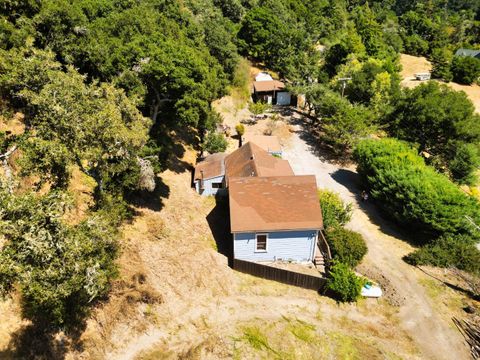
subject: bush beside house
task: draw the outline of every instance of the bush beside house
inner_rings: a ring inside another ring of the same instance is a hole
[[[337,261],[335,261],[331,269],[327,283],[327,290],[331,292],[333,297],[337,300],[343,302],[354,302],[360,297],[362,288],[365,284],[365,279],[359,277],[350,269],[348,265]]]
[[[332,255],[333,259],[341,262],[353,268],[358,265],[366,254],[368,250],[366,243],[361,234],[341,227],[335,227],[333,228],[329,228],[326,234]]]
[[[352,214],[352,204],[344,204],[339,195],[329,190],[322,189],[318,191],[318,195],[321,205],[324,227],[326,229],[333,227],[342,226],[349,222],[351,218]]]

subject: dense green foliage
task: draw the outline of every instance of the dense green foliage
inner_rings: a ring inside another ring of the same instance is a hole
[[[463,84],[469,85],[479,80],[480,74],[480,59],[475,58],[471,57],[465,57],[455,56],[452,62],[451,69],[454,81]]]
[[[480,253],[474,243],[472,244],[471,239],[463,236],[446,235],[410,254],[406,257],[406,261],[413,265],[429,265],[447,268],[454,267],[458,269],[467,271],[474,274],[480,274]]]
[[[408,255],[405,260],[414,265],[428,265],[442,267],[446,268],[453,267],[475,274],[480,274],[480,252],[475,245],[469,239],[462,236],[447,235],[439,238],[433,242]]]
[[[328,290],[332,292],[334,297],[339,301],[344,302],[354,302],[360,297],[361,289],[365,285],[365,280],[359,277],[350,269],[348,265],[337,261],[335,261],[330,271],[326,286]]]
[[[203,149],[211,154],[220,152],[224,152],[226,150],[228,143],[224,136],[222,134],[218,134],[213,132],[210,132],[207,136],[203,145]]]
[[[0,189],[0,200],[2,214],[0,220],[0,229],[6,241],[0,254],[0,291],[3,296],[18,288],[22,299],[22,310],[24,316],[39,323],[68,327],[78,325],[78,318],[85,314],[93,301],[105,295],[109,288],[110,279],[116,274],[115,258],[117,253],[117,247],[115,239],[116,231],[111,222],[105,220],[101,214],[92,214],[91,218],[76,225],[68,225],[62,218],[68,205],[64,196],[55,192],[41,197],[30,194],[21,196],[13,196],[4,189]]]
[[[399,86],[399,51],[428,56],[434,61],[434,76],[470,83],[479,76],[474,61],[451,56],[460,47],[474,48],[480,46],[480,7],[477,1],[403,0],[344,1],[324,0],[113,0],[4,1],[0,5],[0,94],[3,113],[11,114],[18,111],[24,113],[24,134],[0,133],[0,154],[6,158],[19,150],[7,163],[1,180],[4,206],[2,231],[7,241],[1,252],[0,286],[5,294],[17,287],[24,298],[24,316],[59,326],[86,312],[89,303],[104,295],[115,272],[112,263],[116,255],[115,228],[128,211],[125,194],[155,187],[155,174],[165,166],[176,135],[188,133],[198,150],[225,151],[226,140],[214,130],[222,118],[212,110],[211,102],[227,93],[230,85],[236,86],[242,99],[248,99],[249,73],[241,54],[261,63],[287,81],[289,91],[305,94],[311,120],[311,137],[332,149],[337,156],[348,156],[359,141],[386,126],[391,135],[405,139],[432,155],[431,163],[460,183],[474,183],[479,160],[479,120],[465,96],[431,84],[403,93]],[[478,221],[478,204],[460,192],[457,187],[431,169],[407,146],[386,142],[360,144],[356,156],[376,199],[398,220],[435,235],[451,232],[473,236],[463,219],[465,214]],[[79,225],[66,224],[62,219],[61,192],[69,188],[72,169],[79,169],[96,183],[94,208]],[[322,199],[326,227],[344,225],[352,210],[330,195]],[[339,278],[331,283],[344,300],[354,300],[359,279],[338,265]],[[15,185],[26,177],[36,180],[35,189],[42,189],[46,194],[17,195]],[[254,115],[268,110],[265,104],[251,105]],[[375,147],[388,143],[392,151],[373,152]],[[104,219],[100,214],[115,214],[114,221]],[[19,213],[32,220],[22,224]]]
[[[368,251],[365,241],[361,234],[338,226],[339,227],[329,228],[326,232],[327,240],[329,244],[333,259],[345,264],[353,268],[359,264]]]
[[[336,227],[345,225],[346,223],[350,221],[352,214],[352,204],[344,204],[339,195],[338,194],[328,190],[318,190],[318,196],[320,203],[322,213],[324,228],[328,229],[331,227]]]
[[[404,97],[399,100],[395,110],[391,115],[389,122],[390,132],[398,138],[410,141],[418,145],[420,152],[426,151],[433,157],[429,160],[440,170],[446,167],[450,171],[453,178],[461,183],[472,182],[474,169],[479,166],[478,153],[480,149],[480,116],[474,113],[473,105],[464,92],[457,92],[444,85],[440,85],[435,82],[429,82],[410,90],[406,88]]]
[[[439,48],[433,50],[431,55],[432,69],[432,77],[448,82],[453,79],[453,75],[451,69],[451,63],[453,56],[452,52],[445,48]]]
[[[337,154],[344,154],[354,146],[360,138],[367,136],[375,130],[375,117],[371,110],[363,105],[350,103],[347,99],[342,97],[339,93],[322,85],[312,85],[304,89],[306,94],[306,100],[309,106],[314,112],[316,117],[319,119],[317,124],[318,138],[324,143],[330,146],[333,152]]]
[[[426,166],[422,158],[408,144],[392,139],[366,140],[360,143],[355,150],[354,155],[358,165],[358,171],[365,180],[376,203],[392,218],[413,232],[417,231],[423,234],[422,241],[427,242],[434,238],[448,233],[468,236],[472,238],[478,238],[479,234],[471,225],[467,217],[478,223],[480,219],[480,205],[476,199],[467,195],[444,176],[436,172],[432,167]]]

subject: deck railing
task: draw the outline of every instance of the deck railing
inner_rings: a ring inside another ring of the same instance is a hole
[[[331,263],[332,258],[330,248],[326,239],[323,233],[323,231],[319,231],[318,241],[318,245],[321,252],[324,258],[325,273],[328,275],[330,269]]]

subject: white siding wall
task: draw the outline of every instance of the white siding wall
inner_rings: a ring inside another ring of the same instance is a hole
[[[225,189],[212,188],[212,183],[222,183],[224,187],[224,176],[220,176],[214,178],[208,179],[203,181],[204,189],[200,189],[200,180],[195,181],[195,188],[198,193],[204,196],[215,195],[219,190],[221,191]]]
[[[234,234],[234,258],[250,261],[273,261],[277,260],[308,261],[312,261],[314,256],[315,244],[317,234],[317,230],[309,230],[305,231],[295,231],[269,232],[267,242],[267,252],[256,252],[256,233],[238,233]],[[262,232],[257,233],[262,235]]]

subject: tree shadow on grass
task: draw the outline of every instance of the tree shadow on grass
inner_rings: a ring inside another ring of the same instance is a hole
[[[0,351],[0,359],[24,359],[47,360],[62,360],[66,358],[67,353],[74,351],[79,352],[83,352],[83,344],[80,339],[81,335],[85,329],[86,321],[80,321],[76,328],[71,330],[66,334],[52,329],[47,326],[41,325],[30,324],[23,327],[13,334],[6,350]]]
[[[169,197],[170,193],[170,189],[168,185],[165,184],[161,178],[157,177],[155,178],[156,186],[154,192],[144,191],[137,191],[130,194],[126,197],[129,204],[135,207],[142,208],[146,208],[155,211],[161,211],[164,206],[163,200]]]
[[[331,175],[334,180],[348,189],[351,193],[355,194],[355,199],[358,206],[368,217],[371,222],[379,227],[382,232],[388,235],[409,243],[414,246],[418,246],[421,244],[421,240],[418,234],[416,235],[401,228],[379,208],[378,203],[370,196],[368,200],[364,201],[361,195],[362,191],[367,190],[362,181],[360,175],[353,171],[346,169],[339,169]]]
[[[463,294],[471,299],[476,301],[480,301],[480,295],[475,293],[468,289],[466,289],[458,285],[453,284],[447,281],[441,279],[430,273],[424,269],[418,266],[414,266],[428,276],[440,282],[446,286],[450,288]]]
[[[232,266],[233,262],[233,238],[230,232],[230,221],[229,212],[228,197],[224,195],[216,195],[216,205],[208,215],[206,218],[217,246],[217,251],[227,257],[229,266]]]
[[[185,154],[185,150],[181,143],[175,142],[169,148],[170,153],[167,162],[167,169],[168,169],[176,173],[182,173],[187,171],[191,171],[193,165],[181,159]]]

